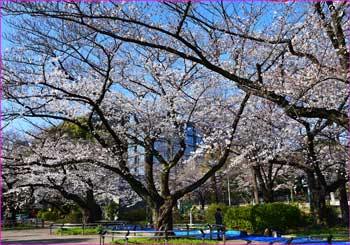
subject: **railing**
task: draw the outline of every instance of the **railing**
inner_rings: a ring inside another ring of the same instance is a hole
[[[111,238],[111,242],[115,239],[123,239],[127,245],[130,238],[144,238],[159,239],[163,239],[166,245],[168,240],[172,238],[182,238],[186,237],[191,238],[198,238],[200,235],[203,245],[205,237],[208,233],[205,233],[204,230],[205,228],[209,228],[209,235],[209,239],[213,239],[213,231],[217,230],[218,234],[217,235],[222,237],[223,244],[227,243],[226,242],[225,232],[226,232],[225,226],[221,225],[209,225],[211,224],[203,225],[199,225],[202,227],[199,229],[195,229],[193,224],[190,229],[190,225],[173,225],[179,227],[186,227],[186,229],[182,229],[157,231],[152,230],[152,231],[143,230],[139,231],[131,230],[103,230],[99,233],[100,237],[100,245],[105,245],[105,238]],[[180,231],[184,231],[187,233],[184,235],[175,235],[175,233]],[[200,231],[196,234],[191,234],[191,231]]]
[[[81,228],[82,230],[82,235],[85,235],[85,229],[90,228],[95,228],[99,226],[109,226],[124,225],[127,223],[124,221],[114,221],[112,222],[104,222],[86,223],[87,224],[81,223],[54,223],[50,224],[49,229],[49,234],[52,235],[54,229],[60,229],[67,228],[65,229],[76,228]]]

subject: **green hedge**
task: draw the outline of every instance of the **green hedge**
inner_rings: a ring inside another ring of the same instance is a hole
[[[205,211],[205,221],[210,224],[215,224],[215,213],[218,207],[219,208],[223,211],[222,212],[223,216],[227,211],[229,207],[224,204],[220,203],[217,204],[213,204],[209,205],[207,209]],[[225,223],[225,218],[224,220],[224,225]]]
[[[274,229],[279,230],[283,232],[291,228],[296,228],[302,224],[302,217],[301,212],[298,207],[281,203],[270,203],[258,205],[235,208],[229,208],[225,214],[225,223],[227,227],[234,229],[246,230],[246,231],[263,233],[266,228]]]
[[[252,215],[252,206],[246,206],[242,207],[234,208],[229,208],[225,214],[224,218],[224,222],[227,227],[235,229],[249,231],[253,231],[254,229],[252,222],[251,222],[253,218]]]

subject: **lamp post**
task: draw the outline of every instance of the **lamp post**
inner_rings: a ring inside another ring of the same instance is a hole
[[[231,202],[230,189],[230,181],[228,173],[227,176],[227,183],[228,197],[228,205],[231,206]]]

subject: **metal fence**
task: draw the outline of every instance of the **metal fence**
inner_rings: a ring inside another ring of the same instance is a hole
[[[52,235],[55,228],[56,229],[60,229],[67,228],[65,229],[77,228],[81,228],[82,230],[82,235],[85,235],[85,229],[91,228],[95,228],[101,226],[105,229],[107,225],[108,226],[125,225],[127,223],[124,221],[115,221],[111,222],[104,222],[86,223],[53,223],[49,225],[49,234]]]
[[[44,228],[45,223],[44,220],[39,219],[35,218],[30,218],[32,219],[26,219],[8,220],[3,220],[2,225],[4,227],[15,227],[18,225],[26,225],[31,226],[37,228]]]
[[[186,224],[182,225],[173,225],[178,229],[172,230],[168,230],[166,229],[162,231],[146,230],[102,230],[99,235],[100,235],[100,245],[104,245],[107,237],[112,241],[116,239],[123,239],[127,245],[130,238],[148,238],[153,239],[164,240],[164,244],[167,244],[169,239],[176,238],[198,238],[202,239],[202,244],[204,244],[205,237],[208,233],[204,233],[204,229],[209,229],[209,234],[209,239],[214,239],[213,235],[214,231],[217,231],[219,236],[221,236],[224,245],[226,243],[226,239],[225,235],[226,229],[224,225],[205,224],[207,225],[199,224],[192,225]],[[180,231],[184,231],[186,233],[183,235],[175,235],[175,233]],[[190,231],[199,231],[199,233],[194,234]]]

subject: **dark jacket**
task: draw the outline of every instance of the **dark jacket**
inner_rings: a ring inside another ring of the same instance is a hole
[[[215,216],[216,224],[221,225],[222,225],[223,221],[223,218],[221,212],[218,212],[218,210],[215,214]]]

